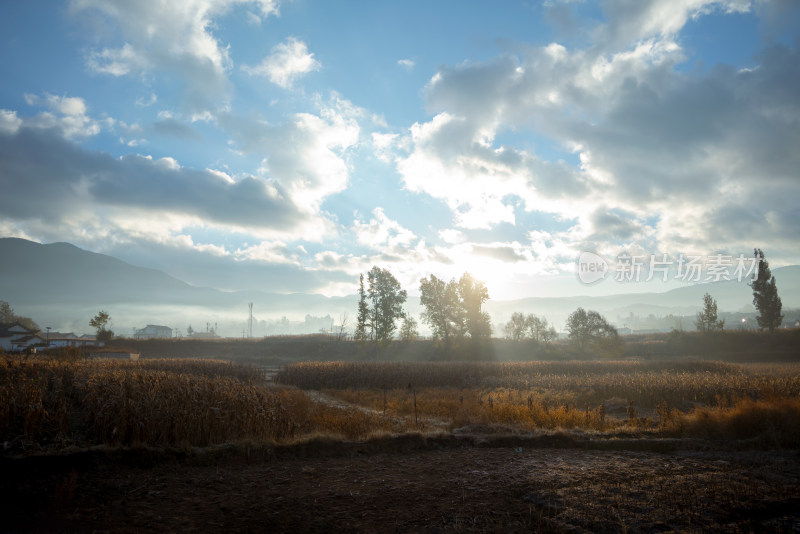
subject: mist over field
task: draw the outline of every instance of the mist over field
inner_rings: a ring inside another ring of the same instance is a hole
[[[343,298],[309,294],[281,294],[255,290],[230,292],[192,286],[156,270],[136,267],[108,256],[81,250],[68,244],[41,245],[23,240],[0,239],[0,254],[16,260],[0,264],[0,293],[18,312],[58,331],[92,332],[88,322],[101,308],[109,311],[113,321],[112,327],[119,336],[131,336],[134,328],[142,328],[147,324],[164,324],[185,335],[189,326],[200,333],[213,327],[222,337],[242,337],[247,331],[250,301],[254,303],[253,336],[306,334],[338,331],[344,318],[347,332],[351,334],[355,328],[357,303],[357,279],[353,285],[354,293]],[[697,284],[685,283],[680,287],[656,293],[632,293],[603,296],[582,295],[547,298],[543,297],[500,301],[489,298],[485,305],[494,326],[494,336],[503,337],[502,327],[515,311],[543,315],[562,332],[568,315],[581,306],[605,313],[616,326],[666,331],[677,326],[676,321],[659,323],[655,320],[672,315],[685,318],[684,329],[693,329],[692,319],[702,304],[702,296],[706,291],[713,294],[722,312],[738,312],[737,321],[748,316],[753,324],[752,290],[745,282],[732,280],[716,283]],[[785,309],[800,308],[800,266],[777,268],[776,275]],[[419,319],[423,310],[418,297],[412,295],[407,302],[407,312]],[[431,333],[423,323],[422,333]],[[585,287],[575,280],[579,290]]]

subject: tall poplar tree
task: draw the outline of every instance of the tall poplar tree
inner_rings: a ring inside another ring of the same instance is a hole
[[[754,254],[758,269],[757,278],[750,283],[753,293],[753,302],[759,314],[757,318],[758,325],[762,328],[768,329],[771,333],[781,325],[784,316],[782,314],[782,303],[777,290],[775,278],[771,273],[768,262],[765,258],[762,249],[754,249]]]

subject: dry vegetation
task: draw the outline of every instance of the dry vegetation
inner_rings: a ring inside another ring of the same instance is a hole
[[[66,352],[57,358],[0,356],[0,439],[11,451],[95,444],[177,446],[201,446],[240,441],[284,443],[319,435],[360,440],[375,434],[395,434],[413,430],[451,432],[466,428],[480,428],[484,431],[516,433],[540,430],[577,429],[609,434],[634,431],[654,437],[693,437],[711,439],[756,439],[765,446],[794,447],[800,445],[800,364],[763,365],[697,361],[668,362],[612,361],[485,363],[315,362],[286,365],[274,378],[284,386],[267,384],[261,369],[218,360],[170,359],[132,361],[85,359]]]
[[[325,362],[288,365],[275,377],[276,381],[308,389],[322,390],[329,395],[383,414],[407,417],[421,421],[420,428],[445,426],[450,430],[467,425],[496,425],[517,430],[582,428],[603,431],[638,429],[668,436],[686,436],[716,439],[736,439],[759,438],[771,445],[800,446],[800,364],[737,364],[697,361],[646,362],[642,361],[574,362],[471,363]]]
[[[0,442],[4,442],[6,450],[60,448],[70,445],[104,444],[121,445],[200,446],[245,440],[264,442],[278,442],[309,434],[329,434],[355,439],[377,431],[398,432],[404,430],[403,424],[360,410],[352,410],[314,401],[308,394],[294,389],[266,387],[263,372],[255,368],[223,361],[186,359],[134,361],[68,358],[51,359],[2,355],[0,359]]]

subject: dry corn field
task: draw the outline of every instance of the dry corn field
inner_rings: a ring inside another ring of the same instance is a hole
[[[317,402],[304,392],[295,389],[267,387],[262,370],[219,360],[179,359],[127,361],[123,360],[79,359],[68,361],[0,356],[0,441],[9,449],[62,448],[69,445],[105,444],[120,445],[200,446],[237,441],[279,442],[310,434],[332,434],[354,439],[376,431],[402,432],[404,425],[361,410],[352,410]]]
[[[276,381],[307,389],[320,390],[329,396],[389,416],[411,418],[419,429],[453,429],[467,426],[486,425],[515,430],[588,428],[597,431],[629,430],[648,431],[667,436],[686,436],[719,439],[740,439],[760,437],[770,442],[793,446],[800,443],[800,364],[739,364],[699,361],[648,362],[642,361],[574,361],[570,362],[484,363],[308,362],[285,366],[275,377]]]
[[[352,440],[411,431],[463,432],[473,430],[514,433],[547,429],[572,429],[610,433],[637,431],[655,436],[719,439],[759,439],[767,445],[792,446],[800,444],[800,366],[795,364],[741,365],[716,362],[636,362],[424,363],[334,362],[302,363],[285,366],[274,378],[280,385],[268,384],[262,370],[220,360],[194,359],[115,360],[20,358],[6,355],[0,358],[0,442],[14,451],[90,444],[180,446],[200,446],[241,441],[284,443],[319,435]]]

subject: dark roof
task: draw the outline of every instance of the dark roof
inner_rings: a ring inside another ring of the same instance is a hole
[[[77,339],[77,337],[74,333],[70,332],[66,333],[58,332],[51,331],[48,335],[48,339],[52,340],[63,339]]]
[[[13,323],[6,323],[0,324],[0,337],[9,337],[13,335],[26,334],[35,334],[35,331],[26,327],[19,322],[15,322]],[[25,332],[10,332],[11,327],[12,328],[18,326],[25,330]]]

